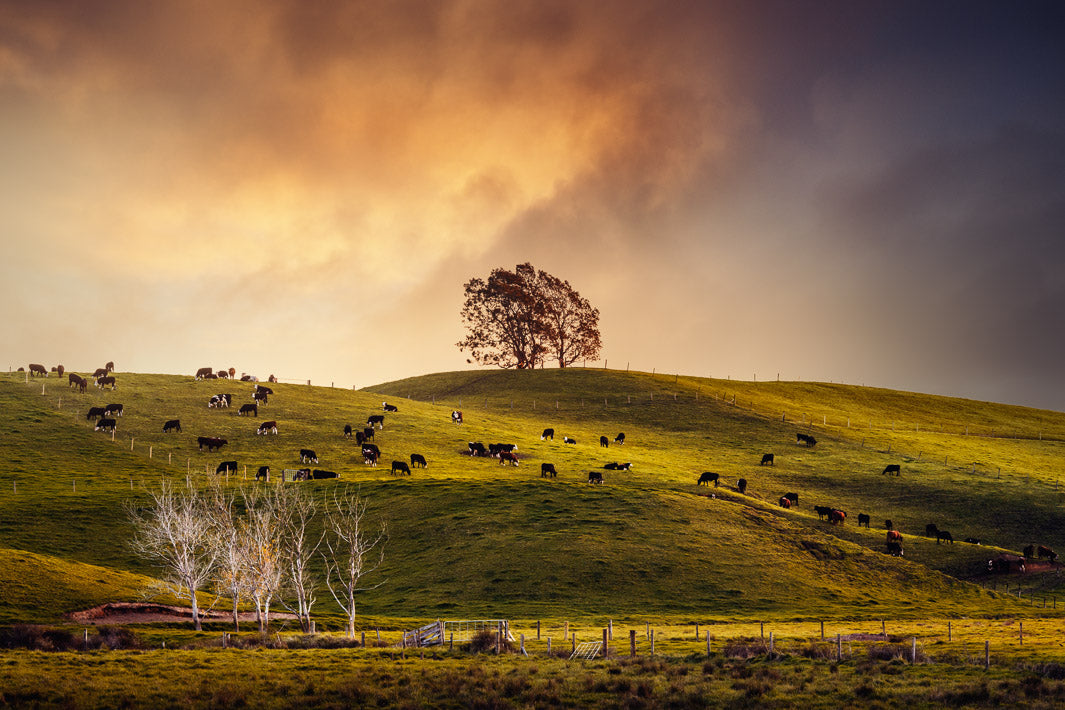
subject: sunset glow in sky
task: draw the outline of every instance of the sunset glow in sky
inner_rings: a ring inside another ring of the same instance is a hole
[[[1065,409],[1065,5],[1059,2],[877,1],[578,2],[342,1],[126,2],[0,0],[0,290],[5,308],[0,367],[37,362],[83,371],[113,360],[120,371],[192,373],[202,365],[345,387],[470,366],[458,348],[463,282],[525,261],[568,281],[600,310],[604,357],[610,367],[719,377],[839,381]]]

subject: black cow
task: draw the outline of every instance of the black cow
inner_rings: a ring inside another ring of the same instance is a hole
[[[382,402],[383,411],[388,412],[398,412],[398,408],[396,406],[388,404],[387,402]]]
[[[588,483],[593,484],[603,484],[603,477],[601,472],[597,471],[592,471],[588,473]]]
[[[363,430],[363,435],[365,440],[375,440],[375,431],[373,427],[365,427]]]
[[[820,520],[824,520],[829,517],[832,511],[832,508],[828,506],[823,506],[815,505],[813,508],[818,515]]]
[[[461,411],[453,410],[451,413],[451,418],[453,423],[459,424],[463,424],[463,417]]]
[[[510,452],[503,451],[499,453],[499,463],[502,465],[507,463],[511,463],[515,466],[519,466],[519,461],[516,455]]]
[[[616,444],[623,445],[625,442],[625,435],[624,433],[620,433],[615,437],[614,441]]]
[[[311,478],[316,480],[325,479],[333,479],[340,478],[336,472],[318,469],[314,469],[311,474]]]
[[[169,433],[173,431],[180,433],[182,432],[180,420],[168,420],[164,425],[163,429],[163,433]]]
[[[737,483],[737,489],[740,494],[745,494],[747,487],[748,481],[744,478],[740,478]]]
[[[318,458],[316,452],[312,450],[308,449],[300,449],[299,456],[301,463],[305,463],[309,462],[318,463]]]
[[[222,461],[216,469],[216,474],[222,474],[231,471],[235,474],[237,470],[238,466],[237,461]]]
[[[941,541],[945,540],[951,544],[953,544],[953,540],[952,536],[950,532],[945,530],[937,530],[936,534],[937,542],[937,546]]]
[[[788,492],[784,494],[784,497],[789,499],[792,503],[797,505],[799,502],[799,494],[792,492]]]
[[[103,407],[91,407],[86,415],[86,420],[98,419],[106,415],[106,409]]]
[[[762,457],[759,465],[774,465],[774,454],[770,453],[765,453]]]
[[[365,434],[361,431],[355,433],[355,439],[356,443],[360,445],[364,443],[364,442],[368,440]]]
[[[603,447],[609,447],[610,442],[607,436],[601,436],[600,439],[600,446]]]
[[[346,438],[352,438],[353,434],[353,427],[349,424],[345,424],[343,431],[343,436]]]
[[[246,403],[241,406],[237,414],[242,416],[247,415],[258,416],[258,405],[254,403]]]
[[[215,437],[204,437],[202,436],[197,438],[199,449],[202,451],[205,446],[207,447],[209,452],[221,448],[228,443],[227,439]]]
[[[109,375],[108,374],[108,370],[105,368],[97,368],[93,373],[92,377],[95,379]]]
[[[708,487],[711,481],[713,482],[715,487],[719,487],[719,474],[714,472],[703,472],[699,477],[697,481],[697,485],[706,484]]]
[[[263,393],[261,394],[266,395],[273,395],[274,391],[270,388],[260,384],[256,384],[255,392]],[[276,379],[271,379],[271,382],[276,382]]]
[[[1056,562],[1058,556],[1057,553],[1050,548],[1042,545],[1039,545],[1036,551],[1037,558],[1045,558],[1052,562]]]
[[[576,444],[576,440],[571,438],[567,436],[564,436],[563,440],[565,444],[577,445]]]
[[[111,390],[114,390],[116,386],[116,378],[112,376],[105,376],[96,379],[96,386],[102,389],[106,387]]]
[[[391,472],[393,475],[400,474],[412,475],[410,469],[407,463],[399,460],[393,460],[391,466]]]
[[[278,425],[277,421],[266,421],[259,425],[256,433],[263,435],[272,434],[276,435],[278,432]]]
[[[860,527],[864,524],[868,529],[870,526],[871,518],[868,514],[860,513],[858,515],[858,526]]]
[[[468,442],[469,455],[474,456],[487,456],[487,451],[483,443],[479,442]]]
[[[411,453],[410,460],[411,466],[419,466],[422,468],[427,468],[427,463],[425,458],[423,455],[416,453]]]
[[[268,392],[261,390],[256,390],[253,394],[253,399],[257,404],[265,406],[268,404]]]
[[[270,469],[269,466],[260,466],[256,474],[256,480],[269,480]]]
[[[796,436],[797,443],[802,443],[809,447],[815,446],[817,442],[815,438],[812,436],[800,433],[797,433]]]
[[[205,379],[209,375],[213,374],[213,368],[209,367],[201,367],[196,371],[195,378],[196,380]]]
[[[888,464],[883,471],[881,475],[889,474],[900,475],[900,464]]]
[[[893,556],[900,557],[904,556],[903,550],[901,542],[895,541],[887,541],[886,545],[887,553]]]
[[[930,523],[926,525],[925,532],[926,537],[936,537],[938,532],[938,526],[934,523]]]
[[[554,428],[548,428],[543,430],[543,432],[541,436],[541,440],[549,439],[554,440]]]
[[[517,446],[514,444],[509,444],[498,443],[494,444],[490,444],[488,448],[488,452],[490,456],[497,457],[505,452],[510,453],[517,450]]]
[[[557,472],[553,463],[541,463],[541,477],[557,477]]]
[[[123,404],[108,404],[105,408],[105,414],[108,416],[115,416],[119,417],[123,416],[124,407]]]
[[[626,471],[631,470],[632,465],[630,462],[622,463],[614,462],[610,462],[612,463],[605,464],[603,468],[609,470],[615,470],[619,471],[624,470]]]
[[[95,428],[96,431],[115,431],[117,424],[115,419],[111,418],[102,418],[96,423]]]
[[[367,426],[371,427],[376,426],[381,429],[383,429],[384,415],[371,415],[366,422]]]

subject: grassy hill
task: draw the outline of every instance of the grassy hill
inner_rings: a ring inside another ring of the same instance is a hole
[[[1005,614],[1017,603],[965,581],[979,575],[998,548],[1016,551],[1031,541],[1065,549],[1058,475],[1064,458],[1065,414],[859,387],[805,383],[749,383],[612,371],[576,370],[445,372],[355,391],[281,384],[255,420],[236,415],[237,405],[251,400],[252,384],[119,372],[117,391],[76,394],[54,378],[27,382],[18,374],[0,380],[0,556],[46,560],[49,574],[27,578],[24,565],[0,564],[0,589],[38,585],[49,593],[11,595],[2,616],[37,620],[96,603],[139,598],[134,576],[154,572],[129,552],[125,503],[139,501],[166,476],[180,481],[233,459],[252,476],[260,464],[279,470],[299,467],[298,449],[315,448],[322,468],[340,472],[341,480],[304,483],[324,498],[338,487],[357,487],[389,529],[384,585],[363,598],[366,614],[395,617],[788,618]],[[382,399],[399,406],[375,437],[383,452],[382,467],[370,468],[341,430],[381,411]],[[522,464],[515,468],[466,455],[468,441],[516,443]],[[84,420],[89,407],[115,402],[126,406],[114,440]],[[928,521],[952,531],[956,540],[979,536],[985,545],[940,545],[919,535]],[[905,559],[883,555],[885,517],[905,534]],[[430,467],[394,479],[387,463],[423,453]],[[851,514],[842,529],[817,520],[813,504],[838,506]],[[219,453],[200,452],[195,439],[201,435],[226,437],[231,443]],[[207,409],[208,397],[222,391],[235,395],[231,410]],[[694,485],[700,471],[719,471],[723,485],[715,490]],[[775,502],[789,490],[801,494],[798,508],[785,512]],[[267,418],[279,421],[278,436],[257,436],[256,425]],[[1060,581],[1052,574],[1027,579],[1052,594]],[[628,435],[624,446],[599,447],[599,436]],[[183,434],[162,434],[163,421],[181,418]],[[795,444],[796,430],[818,437],[813,449]],[[540,479],[539,463],[554,462],[559,478]],[[604,471],[610,461],[633,462],[630,472]],[[587,485],[590,470],[603,471],[606,485]],[[902,464],[899,478],[880,475],[887,463]],[[859,511],[873,516],[870,531],[856,526]],[[75,585],[51,580],[97,578],[99,584]],[[765,452],[776,454],[775,467],[757,465]],[[450,409],[463,409],[465,424],[452,424]],[[538,438],[545,426],[557,430],[554,442]],[[733,490],[741,476],[750,482],[745,496]],[[322,594],[317,610],[334,612]]]

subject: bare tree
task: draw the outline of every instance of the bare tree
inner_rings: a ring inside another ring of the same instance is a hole
[[[190,486],[179,492],[165,479],[159,491],[148,491],[152,502],[145,510],[138,510],[131,505],[127,507],[135,531],[130,543],[133,551],[161,568],[160,580],[166,589],[179,598],[189,598],[196,631],[202,630],[197,594],[212,578],[218,562],[218,549],[215,543],[212,522],[204,497]]]
[[[366,518],[367,504],[357,493],[348,492],[341,495],[335,493],[326,517],[327,535],[325,541],[326,584],[330,592],[347,616],[346,631],[348,638],[353,638],[355,632],[356,600],[358,592],[379,588],[383,582],[370,586],[361,586],[363,578],[373,573],[383,564],[386,529],[383,522],[375,533],[368,531]]]
[[[232,601],[232,614],[235,631],[239,631],[239,604],[249,591],[247,563],[249,545],[243,521],[238,518],[235,511],[235,496],[216,483],[213,487],[209,507],[215,543],[217,547],[218,561],[214,582],[219,595],[229,596]]]
[[[317,511],[317,506],[309,488],[277,486],[275,498],[281,519],[282,537],[282,556],[285,576],[284,583],[285,590],[292,598],[291,605],[283,595],[280,602],[296,615],[305,634],[311,631],[311,612],[321,580],[313,571],[312,564],[322,544],[324,533],[319,534],[316,540],[310,528]]]
[[[248,592],[254,603],[260,632],[265,634],[268,628],[270,607],[273,599],[278,593],[282,585],[285,567],[283,556],[283,547],[280,541],[283,528],[282,517],[271,493],[262,493],[256,488],[242,490],[246,512],[241,531],[245,539],[244,552],[244,567],[247,577]]]

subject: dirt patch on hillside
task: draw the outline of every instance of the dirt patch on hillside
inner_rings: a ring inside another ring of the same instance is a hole
[[[188,622],[193,622],[192,611],[190,607],[173,606],[155,603],[129,602],[113,602],[104,604],[85,610],[68,613],[67,617],[80,624],[97,625]],[[220,620],[225,621],[233,619],[231,613],[217,610],[200,610],[201,620],[206,621]],[[255,612],[243,612],[237,615],[241,621],[255,621]],[[271,613],[271,619],[296,619],[295,615],[287,613]]]

